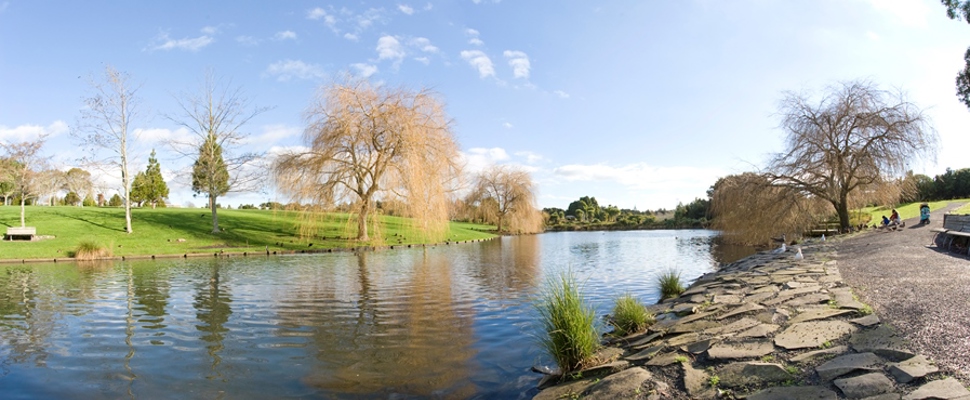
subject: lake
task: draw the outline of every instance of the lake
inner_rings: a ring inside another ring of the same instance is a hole
[[[532,304],[544,281],[571,269],[600,317],[609,311],[615,298],[627,292],[652,305],[658,299],[654,276],[669,269],[679,270],[687,283],[718,266],[711,248],[717,232],[702,230],[670,231],[564,232],[501,238],[484,242],[411,249],[317,255],[139,261],[92,264],[61,263],[0,265],[0,389],[5,399],[64,398],[172,398],[531,398],[540,376],[529,369],[534,365],[552,365],[536,344],[536,313]]]

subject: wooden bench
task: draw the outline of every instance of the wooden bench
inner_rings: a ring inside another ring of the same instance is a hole
[[[36,235],[36,227],[8,227],[5,234],[4,240],[27,240],[29,241],[34,239]]]
[[[949,250],[952,246],[954,239],[958,237],[966,238],[970,238],[970,215],[944,214],[943,229],[933,229],[933,231],[947,236],[943,242],[944,246]],[[970,255],[970,244],[967,247],[967,254]]]

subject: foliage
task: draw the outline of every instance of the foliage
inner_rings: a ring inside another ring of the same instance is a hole
[[[444,239],[449,215],[449,194],[458,186],[459,158],[458,148],[442,103],[435,94],[427,90],[414,91],[401,87],[376,86],[362,79],[347,78],[321,89],[319,97],[307,113],[308,125],[304,133],[304,142],[308,150],[286,153],[279,156],[274,170],[278,188],[295,202],[310,205],[312,209],[333,209],[342,204],[348,204],[356,218],[356,235],[358,242],[370,241],[369,222],[379,229],[379,220],[375,219],[378,200],[397,207],[394,214],[411,217],[415,234],[438,240]],[[302,227],[309,232],[319,221],[315,219],[316,213],[307,213]],[[381,241],[380,232],[375,232],[375,241]]]
[[[678,204],[675,211],[675,219],[704,220],[709,218],[710,199],[695,198],[692,202],[686,205]]]
[[[595,324],[595,312],[587,302],[571,272],[564,272],[547,282],[536,305],[542,326],[542,333],[539,339],[543,348],[555,361],[561,370],[565,373],[581,369],[591,360],[599,346],[599,338]]]
[[[82,195],[89,196],[92,190],[93,186],[91,177],[91,173],[80,168],[70,168],[63,176],[64,187],[69,193],[72,192],[79,197]],[[82,207],[88,205],[78,199],[78,201],[70,202],[68,204],[76,204],[82,206]]]
[[[616,336],[625,336],[629,334],[641,331],[655,322],[654,317],[638,299],[629,294],[625,294],[616,300],[611,315],[610,324],[614,326],[613,334]]]
[[[38,170],[46,163],[47,159],[40,156],[40,152],[46,140],[46,136],[40,136],[36,140],[16,143],[4,142],[0,144],[5,153],[8,160],[5,164],[5,174],[12,183],[13,189],[12,193],[18,197],[21,205],[20,216],[20,226],[25,227],[25,206],[29,198],[36,197],[40,192]]]
[[[109,200],[107,204],[110,207],[117,207],[122,206],[123,202],[119,194],[115,193]]]
[[[816,198],[805,197],[798,192],[785,187],[772,186],[768,177],[749,172],[738,175],[732,175],[719,179],[715,184],[712,191],[711,210],[714,218],[712,227],[723,232],[725,240],[732,243],[753,245],[770,243],[770,239],[785,233],[799,233],[807,231],[820,222],[820,215],[824,218],[827,209],[825,204]]]
[[[76,247],[73,253],[73,258],[80,260],[92,260],[106,258],[113,256],[112,255],[111,247],[103,246],[96,242],[88,240],[82,240]]]
[[[146,171],[138,173],[134,179],[131,192],[132,200],[136,202],[141,206],[145,202],[149,203],[153,209],[166,199],[169,194],[169,189],[162,175],[160,166],[156,158],[155,151],[152,150]]]
[[[501,165],[496,165],[485,169],[476,176],[473,189],[465,202],[477,207],[486,222],[494,224],[500,232],[506,231],[516,233],[536,233],[542,231],[543,221],[541,213],[536,209],[534,187],[531,177],[528,172],[518,168]]]
[[[567,215],[575,217],[583,221],[590,221],[596,218],[597,213],[600,211],[600,207],[595,197],[583,196],[580,199],[569,204],[565,213]]]
[[[660,294],[660,299],[661,301],[672,298],[678,297],[685,289],[681,279],[680,273],[672,269],[663,272],[658,275],[656,279],[656,283]]]
[[[62,202],[66,205],[78,205],[82,200],[79,195],[75,192],[71,191],[66,194]]]
[[[796,192],[802,196],[822,199],[831,204],[839,218],[841,228],[846,231],[850,226],[848,210],[870,202],[869,193],[881,193],[878,189],[898,187],[892,177],[902,175],[913,157],[934,155],[937,138],[922,110],[907,100],[903,94],[884,91],[873,83],[865,81],[851,81],[829,87],[818,102],[802,94],[788,92],[780,107],[783,128],[786,132],[786,150],[773,157],[765,175],[773,186]]]

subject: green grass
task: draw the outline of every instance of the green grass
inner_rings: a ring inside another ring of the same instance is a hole
[[[954,214],[970,214],[970,199],[963,199],[959,200],[954,200],[950,202],[967,202],[963,206],[953,211]]]
[[[625,294],[617,299],[613,308],[610,324],[614,326],[613,334],[616,336],[625,336],[629,334],[641,331],[655,322],[655,318],[638,299],[629,294]]]
[[[870,219],[868,225],[880,222],[883,215],[890,217],[893,207],[885,206],[880,206],[876,207],[865,207],[861,211],[869,215]],[[919,207],[923,203],[919,202],[914,203],[900,204],[895,207],[902,220],[920,217]],[[950,202],[961,202],[961,200],[951,200],[949,201],[939,201],[926,203],[930,206],[931,211],[946,207]],[[970,213],[970,209],[966,212]]]
[[[673,270],[667,270],[659,275],[657,278],[657,286],[660,293],[660,300],[662,301],[671,298],[678,297],[685,289],[681,280],[680,273]]]
[[[599,337],[595,324],[595,313],[582,294],[571,272],[564,272],[547,282],[536,304],[536,308],[539,313],[542,330],[539,339],[540,345],[553,359],[564,374],[581,369],[590,362],[599,346]]]
[[[234,210],[222,209],[218,211],[221,233],[211,234],[211,215],[208,209],[164,208],[132,209],[132,234],[124,233],[124,211],[120,208],[28,206],[26,210],[26,225],[36,227],[38,235],[50,235],[56,238],[30,242],[0,242],[0,259],[63,258],[71,257],[82,241],[112,245],[111,251],[115,256],[172,254],[225,252],[317,250],[382,244],[378,243],[360,243],[353,240],[356,224],[349,214],[329,214],[312,239],[301,239],[298,235],[298,214],[294,212],[261,210]],[[420,235],[412,231],[406,219],[397,217],[382,217],[385,223],[381,229],[387,245],[421,244]],[[485,231],[494,227],[465,223],[452,223],[448,241],[461,241],[490,238],[495,236]],[[20,226],[18,206],[0,206],[0,228]]]

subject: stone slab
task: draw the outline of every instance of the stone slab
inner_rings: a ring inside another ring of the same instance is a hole
[[[893,382],[883,374],[876,372],[843,379],[837,379],[833,382],[842,392],[848,399],[859,399],[890,392],[893,390]]]
[[[681,324],[672,326],[671,328],[666,331],[668,335],[684,333],[691,333],[698,332],[717,327],[722,325],[715,321],[704,320],[700,321],[697,321],[686,324]]]
[[[754,385],[776,383],[786,381],[792,377],[780,364],[759,362],[736,362],[724,366],[718,369],[717,373],[720,379],[719,385],[727,387],[741,387]]]
[[[822,380],[828,381],[851,372],[862,370],[867,371],[876,371],[881,370],[884,360],[872,353],[854,353],[840,356],[833,359],[816,367],[816,371]]]
[[[848,321],[861,326],[868,327],[876,325],[881,322],[879,317],[875,314],[871,314],[859,318],[851,319]]]
[[[707,338],[709,339],[700,340],[686,345],[681,348],[684,351],[693,354],[699,354],[703,353],[709,349],[712,344],[716,342],[717,339],[713,338]]]
[[[654,346],[644,349],[634,354],[629,356],[623,357],[624,360],[631,361],[639,361],[651,358],[664,349],[665,347],[662,343]]]
[[[765,389],[746,397],[747,400],[791,400],[795,399],[806,400],[838,400],[837,393],[827,388],[814,386],[791,386],[789,387],[774,387]]]
[[[709,384],[709,374],[703,370],[693,368],[687,363],[681,363],[683,375],[683,382],[686,390],[691,399],[700,399],[713,398],[716,394],[715,390]]]
[[[899,383],[907,383],[914,380],[939,371],[938,367],[934,365],[922,355],[917,355],[900,363],[890,363],[888,370]]]
[[[628,398],[635,398],[642,392],[641,385],[652,378],[650,372],[643,368],[639,367],[633,367],[603,378],[598,384],[588,390],[587,395],[583,398],[589,398],[593,399],[600,398],[605,399]]]
[[[820,304],[827,303],[830,299],[829,295],[822,293],[812,293],[806,295],[794,298],[783,303],[784,305],[793,307],[797,307],[807,305],[816,305]]]
[[[734,333],[754,327],[760,324],[758,321],[748,318],[743,318],[726,325],[719,325],[708,329],[703,332],[705,334],[717,335]]]
[[[775,345],[789,350],[818,347],[825,343],[840,339],[850,334],[858,329],[847,322],[841,321],[813,321],[793,324],[776,336],[774,341]]]
[[[849,341],[851,348],[857,352],[871,352],[888,359],[892,361],[902,361],[910,358],[916,355],[909,348],[901,336],[897,335],[892,328],[885,325],[881,325],[874,328],[860,331],[852,335]]]
[[[583,393],[598,381],[594,379],[591,378],[562,384],[546,388],[533,397],[533,400],[560,400],[566,398],[573,398]]]
[[[700,339],[700,335],[697,333],[686,333],[672,338],[667,340],[666,344],[671,347],[678,347],[690,343],[692,343]]]
[[[735,316],[755,311],[763,310],[766,308],[759,304],[752,302],[747,302],[731,310],[726,313],[716,317],[717,320],[721,320]]]
[[[819,350],[811,351],[791,357],[789,361],[796,362],[800,362],[809,361],[819,356],[834,354],[842,354],[848,352],[849,350],[847,346],[836,346],[828,348]]]
[[[825,309],[805,311],[796,315],[789,320],[789,324],[797,324],[797,323],[831,318],[855,312],[851,310],[847,310],[826,308]]]
[[[767,337],[779,329],[780,327],[779,325],[769,324],[760,324],[756,326],[741,332],[735,337],[740,338],[763,338]]]
[[[762,304],[766,306],[770,306],[782,303],[801,295],[817,292],[822,289],[820,285],[815,285],[796,289],[784,290],[777,293],[774,299],[763,302]]]
[[[902,400],[950,399],[955,399],[970,396],[970,392],[955,378],[947,378],[945,379],[932,381],[923,385],[916,390],[909,394],[904,396]]]
[[[741,296],[732,294],[725,294],[721,295],[715,295],[713,299],[713,304],[737,304],[741,302]]]
[[[671,352],[658,355],[649,360],[645,365],[650,366],[666,366],[671,365],[678,362],[677,359],[679,356],[677,352]]]
[[[732,359],[739,359],[757,357],[761,357],[774,351],[774,347],[771,342],[766,340],[764,341],[723,342],[713,345],[707,352],[709,358],[717,360]]]
[[[636,347],[643,346],[661,338],[663,335],[660,333],[652,333],[650,334],[640,335],[636,337],[633,341],[627,345],[631,347]]]
[[[866,306],[855,299],[850,288],[838,288],[830,290],[833,298],[840,308],[844,308],[856,310],[860,310]]]

